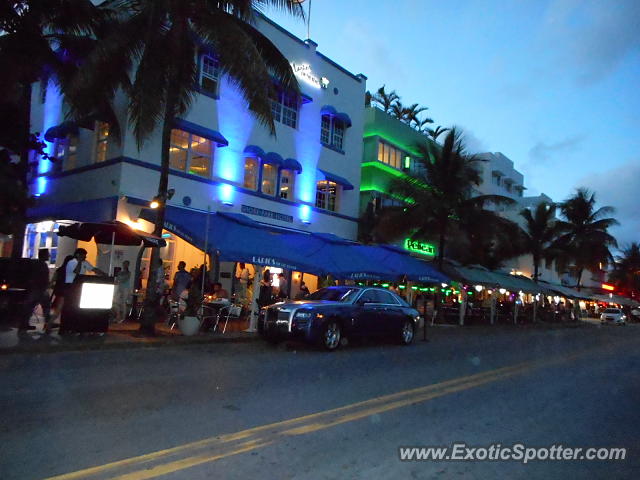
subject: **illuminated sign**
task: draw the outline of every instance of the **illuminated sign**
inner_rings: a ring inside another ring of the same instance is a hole
[[[294,62],[291,62],[291,66],[293,71],[296,76],[310,85],[315,87],[324,89],[328,88],[330,81],[325,77],[320,77],[315,74],[311,69],[310,65],[305,63],[301,64],[298,64]]]
[[[241,205],[241,212],[252,215],[260,216],[271,219],[286,222],[293,223],[293,216],[284,214],[277,212],[272,211],[245,205]]]
[[[409,251],[429,256],[436,256],[436,249],[434,245],[427,243],[414,240],[407,238],[404,242],[404,248]]]
[[[603,283],[601,286],[602,289],[609,291],[614,291],[615,289],[616,288],[612,285]]]

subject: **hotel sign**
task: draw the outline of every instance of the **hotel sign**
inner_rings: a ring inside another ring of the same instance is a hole
[[[408,251],[434,257],[436,254],[436,249],[434,245],[427,243],[415,240],[411,240],[410,238],[406,238],[404,242],[404,248]]]
[[[291,66],[294,73],[297,77],[309,84],[317,88],[327,89],[330,82],[326,77],[320,77],[315,74],[311,69],[310,65],[305,63],[301,64],[293,62],[291,62]]]
[[[286,222],[293,223],[293,216],[284,214],[277,212],[272,211],[245,205],[241,205],[241,212],[247,214],[263,217],[275,220]]]

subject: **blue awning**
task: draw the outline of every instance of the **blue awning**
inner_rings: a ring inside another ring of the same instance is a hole
[[[300,173],[302,172],[302,167],[300,163],[295,159],[291,158],[288,158],[284,160],[282,167],[282,168],[291,170]]]
[[[260,147],[255,145],[248,145],[243,151],[245,155],[258,158],[262,158],[265,154],[264,150]]]
[[[352,122],[348,114],[343,112],[338,112],[334,106],[330,105],[324,105],[321,109],[321,115],[328,115],[334,117],[344,123],[346,127],[352,127]]]
[[[176,118],[173,122],[174,127],[213,141],[219,146],[227,146],[228,142],[224,136],[219,132],[196,124],[180,118]]]
[[[381,245],[372,248],[376,248],[388,252],[385,261],[393,266],[394,269],[399,272],[401,276],[406,276],[408,280],[413,280],[426,283],[450,283],[450,278],[438,270],[430,263],[413,257],[398,247],[391,245]]]
[[[205,250],[205,237],[207,241],[206,250],[210,252],[218,252],[221,261],[232,261],[271,266],[321,275],[325,274],[324,267],[310,256],[322,246],[322,242],[308,235],[282,231],[254,221],[242,214],[216,212],[210,213],[171,206],[167,206],[165,214],[165,228],[201,249]],[[156,214],[154,210],[142,209],[140,218],[153,222]],[[208,234],[206,232],[207,224],[209,225]]]
[[[273,152],[268,152],[270,153],[266,153],[262,158],[262,162],[266,163],[279,166],[283,165],[284,161],[283,157],[277,153]]]
[[[65,138],[70,134],[78,135],[79,129],[77,123],[72,121],[66,121],[50,128],[46,131],[44,137],[47,142],[53,142],[57,139]]]
[[[341,121],[347,128],[352,126],[352,122],[348,114],[347,114],[343,112],[339,112],[339,113],[335,115],[335,118]]]
[[[42,202],[41,204],[36,203],[36,206],[27,210],[27,220],[31,223],[35,223],[47,220],[71,220],[81,222],[101,222],[114,220],[116,217],[118,197],[110,197],[106,198],[58,204],[51,204]]]
[[[349,181],[342,177],[325,171],[321,169],[318,169],[324,176],[326,180],[336,183],[342,186],[344,190],[353,190],[354,187]]]

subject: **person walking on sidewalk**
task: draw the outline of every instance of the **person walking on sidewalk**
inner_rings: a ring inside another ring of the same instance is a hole
[[[37,266],[32,279],[31,286],[29,290],[27,303],[28,313],[22,317],[18,330],[33,330],[37,328],[28,324],[32,313],[36,306],[40,304],[44,317],[45,326],[44,328],[45,332],[49,332],[53,328],[50,311],[51,309],[50,296],[48,291],[50,283],[48,263],[50,258],[48,249],[39,249]]]
[[[131,291],[131,273],[129,269],[130,262],[126,260],[123,261],[121,269],[116,276],[115,281],[116,285],[115,312],[115,319],[117,323],[122,323],[126,320],[127,312],[127,306]]]

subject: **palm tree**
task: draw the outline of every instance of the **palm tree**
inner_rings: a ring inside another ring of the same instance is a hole
[[[555,253],[552,247],[558,235],[559,231],[556,221],[556,206],[542,201],[533,212],[529,209],[524,209],[519,213],[525,219],[525,226],[522,232],[523,244],[523,252],[528,253],[532,255],[534,269],[533,280],[538,283],[540,262],[544,259],[549,264],[554,260]]]
[[[400,98],[397,93],[393,89],[390,93],[385,91],[385,84],[376,91],[371,98],[385,113],[391,113],[394,104],[398,102]]]
[[[448,129],[450,128],[444,128],[441,126],[437,126],[435,129],[427,128],[423,131],[424,134],[435,142],[436,142],[438,137],[442,134],[450,130]]]
[[[391,107],[390,111],[388,113],[399,120],[405,123],[409,124],[409,116],[408,118],[409,113],[408,109],[402,104],[400,100],[397,100]]]
[[[163,228],[168,187],[170,138],[174,119],[188,111],[196,94],[198,52],[204,49],[216,56],[221,72],[228,75],[247,101],[250,111],[275,135],[275,129],[270,100],[275,93],[274,81],[285,90],[299,96],[299,88],[289,62],[271,41],[254,27],[256,9],[270,6],[279,7],[299,17],[303,16],[301,4],[293,0],[230,0],[222,2],[211,0],[176,1],[172,0],[116,0],[112,5],[119,14],[119,21],[89,59],[84,74],[75,85],[74,97],[81,98],[93,95],[95,90],[113,96],[120,87],[126,92],[130,101],[129,114],[139,148],[159,125],[162,133],[161,170],[158,191],[159,204],[153,233],[160,236]],[[157,296],[154,288],[149,288],[146,300],[149,312],[141,326],[141,332],[152,334]],[[149,286],[157,283],[158,269],[152,268],[149,273]],[[150,262],[156,266],[160,258],[159,249],[153,249]]]
[[[433,123],[433,120],[429,118],[425,118],[424,120],[420,119],[420,114],[429,109],[426,107],[422,107],[415,103],[405,108],[405,113],[408,123],[419,131],[428,124]]]
[[[12,212],[10,222],[13,239],[12,256],[18,259],[22,254],[26,217],[26,209],[29,204],[28,183],[30,150],[36,149],[42,153],[42,145],[31,130],[31,111],[32,85],[39,80],[44,86],[52,79],[63,93],[82,61],[94,44],[93,38],[106,17],[106,11],[94,6],[90,0],[16,0],[3,2],[0,12],[0,89],[4,95],[0,115],[11,124],[9,129],[3,128],[0,134],[0,144],[20,158],[16,166],[16,179],[20,193],[19,207]]]
[[[561,233],[553,245],[558,252],[557,268],[559,272],[566,271],[570,266],[575,268],[577,280],[576,286],[580,291],[584,270],[597,271],[601,265],[605,265],[611,262],[613,258],[610,249],[617,246],[615,238],[607,232],[609,228],[618,224],[618,220],[606,216],[615,213],[614,207],[607,206],[596,209],[596,201],[595,194],[584,188],[579,188],[574,195],[560,204],[560,211],[564,219],[557,222],[558,229]]]
[[[491,202],[495,204],[512,203],[514,201],[506,197],[490,195],[472,197],[472,186],[480,184],[480,174],[474,165],[480,160],[467,154],[456,130],[451,128],[441,147],[429,142],[417,144],[416,149],[419,153],[416,159],[424,165],[424,173],[419,177],[403,178],[395,180],[391,190],[396,198],[404,200],[405,206],[389,208],[382,213],[375,234],[381,240],[393,240],[409,235],[415,238],[436,240],[437,244],[437,264],[442,269],[446,249],[451,239],[462,237],[464,221],[476,213],[482,213],[485,202]]]
[[[640,243],[634,241],[622,250],[622,255],[617,256],[613,270],[609,277],[609,281],[613,282],[620,290],[628,294],[637,295],[640,291]]]

